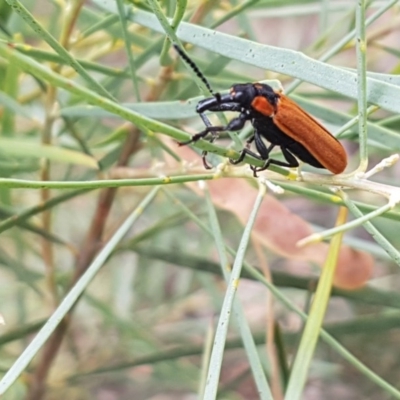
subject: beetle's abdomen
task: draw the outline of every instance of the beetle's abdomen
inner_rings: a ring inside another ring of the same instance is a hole
[[[284,134],[295,142],[285,146],[286,141],[283,135],[281,140],[277,137],[275,144],[288,148],[295,155],[302,160],[314,166],[327,169],[333,173],[338,174],[344,171],[347,165],[347,155],[341,143],[333,136],[317,121],[313,118],[298,105],[294,102],[284,95],[279,95],[279,98],[275,106],[269,103],[267,99],[261,96],[257,96],[252,103],[253,108],[262,115],[258,118],[258,126],[264,119],[267,126],[263,131],[263,136],[270,135],[278,135],[278,131],[274,130],[270,125],[270,122],[277,127],[282,135]]]

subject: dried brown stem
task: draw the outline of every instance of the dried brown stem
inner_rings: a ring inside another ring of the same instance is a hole
[[[75,272],[70,287],[80,278],[92,261],[98,251],[102,245],[102,239],[105,226],[108,217],[118,188],[107,188],[100,192],[96,208],[91,225],[89,229],[80,251],[76,259]],[[45,394],[46,386],[46,380],[52,365],[57,355],[67,331],[71,319],[73,308],[67,316],[60,324],[53,334],[48,340],[44,347],[32,378],[29,393],[25,400],[41,400]],[[139,138],[141,132],[135,127],[131,125],[131,129],[122,147],[122,151],[117,164],[119,166],[126,166],[129,160],[130,156],[140,148]],[[167,67],[160,71],[157,87],[152,89],[146,99],[146,101],[154,101],[162,92],[171,74],[171,70]]]

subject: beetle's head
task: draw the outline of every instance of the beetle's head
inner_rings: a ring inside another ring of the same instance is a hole
[[[257,91],[253,84],[249,83],[243,84],[237,84],[232,86],[230,90],[229,96],[230,96],[232,102],[240,104],[244,108],[249,108],[255,96],[257,96]]]
[[[237,84],[232,87],[229,94],[230,100],[232,102],[240,104],[244,108],[249,108],[256,97],[261,96],[266,98],[271,105],[275,106],[280,95],[276,93],[271,86],[265,84],[259,83],[247,83],[245,84]]]

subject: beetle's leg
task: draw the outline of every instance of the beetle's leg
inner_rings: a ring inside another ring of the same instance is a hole
[[[268,147],[267,147],[262,139],[260,134],[256,131],[254,135],[255,146],[257,150],[260,155],[261,159],[266,160],[269,158],[269,155],[272,150],[275,146],[276,145],[271,143]]]
[[[294,168],[299,167],[299,163],[297,159],[294,156],[287,148],[283,147],[281,147],[282,152],[285,158],[288,163],[287,167]]]
[[[246,148],[249,148],[251,144],[255,139],[255,134],[254,134],[248,138],[246,142]]]
[[[246,143],[246,148],[242,149],[240,153],[239,158],[235,160],[230,159],[231,164],[237,164],[243,161],[244,157],[248,155],[260,160],[267,160],[270,152],[276,145],[272,144],[267,148],[257,131],[255,131],[254,135],[249,138]],[[255,140],[255,145],[257,150],[259,154],[252,151],[247,147]],[[258,168],[252,165],[251,168],[255,177],[257,176],[256,171],[257,173]]]
[[[298,161],[296,159],[296,164],[273,159],[268,159],[264,165],[264,166],[260,168],[252,167],[253,173],[253,174],[256,178],[258,172],[268,169],[268,167],[272,164],[284,167],[288,167],[292,168],[294,167],[298,167],[299,165]],[[293,158],[295,160],[294,155]]]
[[[209,119],[206,115],[205,113],[199,113],[200,116],[202,120],[206,127],[211,127],[212,125],[211,121]]]
[[[229,122],[226,126],[213,126],[207,116],[203,113],[198,113],[206,126],[204,130],[192,136],[190,140],[183,142],[179,142],[179,145],[186,145],[197,141],[200,139],[206,137],[210,133],[214,136],[218,136],[218,133],[225,131],[236,131],[242,129],[247,119],[249,119],[247,115],[243,113]],[[220,109],[219,106],[216,111],[236,111],[237,106],[233,107],[227,107],[230,105],[226,104]]]
[[[206,137],[210,132],[213,136],[210,142],[214,141],[220,132],[227,131],[236,131],[242,129],[248,117],[246,114],[242,114],[232,120],[225,126],[212,126],[209,120],[204,114],[200,114],[205,124],[210,124],[202,131],[192,136],[190,140],[183,142],[178,142],[179,145],[186,145],[197,141],[200,139]]]
[[[206,158],[208,153],[207,151],[203,151],[202,154],[202,159],[203,165],[205,169],[212,169],[213,167],[209,165]]]
[[[210,133],[212,133],[212,135],[216,137],[216,134],[225,130],[225,127],[221,126],[207,126],[204,130],[192,136],[192,138],[187,141],[177,143],[181,146],[186,145],[195,142],[205,137]]]
[[[236,104],[228,104],[224,103],[226,104],[217,104],[213,106],[208,107],[206,110],[199,112],[199,115],[201,118],[206,127],[211,127],[212,125],[211,121],[209,119],[205,113],[205,111],[218,112],[228,111],[235,112],[239,112],[243,109],[240,105]]]
[[[260,160],[263,160],[263,158],[258,154],[254,152],[247,148],[243,148],[240,153],[238,158],[236,160],[232,159],[229,159],[230,163],[235,165],[240,163],[241,162],[242,162],[246,155],[248,155]]]
[[[246,154],[256,158],[260,158],[260,156],[250,150],[250,146],[253,141],[254,141],[255,137],[254,133],[252,136],[247,139],[246,143],[246,147],[242,149],[242,150],[239,155],[239,158],[235,160],[233,159],[229,159],[230,163],[235,165],[238,164],[243,161],[244,158]]]
[[[246,147],[242,149],[239,155],[238,159],[234,160],[235,159],[229,159],[230,163],[236,165],[234,164],[238,164],[243,161],[243,160],[246,155],[250,155],[256,158],[262,159],[260,157],[260,156],[253,152],[248,148],[254,139],[255,135],[254,135],[248,139],[246,143]],[[240,116],[232,120],[228,125],[230,131],[235,131],[239,130],[243,128],[245,123],[248,119],[250,119],[249,115],[241,112]]]
[[[241,115],[233,120],[225,127],[221,126],[213,126],[211,122],[205,113],[201,112],[199,115],[206,127],[204,130],[192,136],[190,140],[183,142],[179,142],[179,145],[186,145],[197,141],[200,139],[206,137],[210,132],[214,136],[218,136],[217,134],[224,131],[235,130],[235,123],[231,126],[232,122],[233,122],[237,119],[241,119]],[[222,105],[215,106],[215,111],[237,111],[237,105],[222,104]],[[241,129],[240,126],[237,130]],[[244,121],[242,126],[244,125]]]
[[[242,129],[249,118],[249,114],[242,113],[236,118],[232,119],[224,129],[224,131],[238,131]],[[231,105],[225,104],[222,106],[232,106],[230,107],[224,107],[224,110],[233,111],[237,111],[237,105]],[[212,136],[214,137],[209,141],[212,142],[216,139],[216,136]],[[203,155],[203,164],[206,165],[205,157]],[[242,157],[242,159],[244,158],[245,154],[241,154],[239,158]]]
[[[254,136],[253,140],[255,141],[255,146],[259,154],[259,159],[266,160],[268,159],[270,151],[276,146],[274,144],[270,144],[270,146],[266,147],[266,146],[262,139],[260,135],[256,130]],[[252,165],[250,167],[253,172],[253,176],[257,178],[257,173],[260,169],[261,168]]]
[[[205,169],[212,169],[212,166],[209,165],[207,161],[206,157],[208,153],[207,151],[203,151],[202,154],[202,159],[203,165]],[[209,142],[211,143],[213,142],[218,138],[216,137],[218,136],[214,135],[210,138]]]
[[[233,164],[239,164],[244,158],[246,154],[254,156],[258,156],[256,158],[260,157],[254,153],[250,151],[250,146],[253,141],[254,141],[255,135],[253,134],[252,136],[247,139],[245,148],[243,148],[239,155],[239,158],[235,160],[233,159],[229,159],[229,161]],[[249,151],[244,151],[247,150]]]
[[[287,161],[283,161],[272,159],[268,159],[264,165],[263,167],[253,169],[254,174],[255,174],[266,169],[272,164],[280,166],[293,168],[299,166],[299,162],[298,161],[285,147],[281,147],[282,154],[283,154],[286,160]]]
[[[244,126],[247,120],[250,119],[248,114],[242,113],[239,116],[233,119],[229,122],[225,128],[226,131],[237,131],[241,130]]]
[[[244,127],[245,123],[249,118],[247,114],[242,113],[236,118],[235,118],[229,122],[227,126],[223,127],[216,127],[219,128],[223,128],[220,130],[210,131],[213,135],[211,139],[210,138],[210,143],[214,142],[214,141],[217,137],[216,133],[218,133],[222,131],[236,131],[240,130]],[[208,164],[206,160],[207,151],[203,151],[202,155],[203,163],[206,169],[210,169],[211,168]],[[206,130],[211,128],[212,127],[207,127]],[[193,140],[198,134],[191,139]],[[244,154],[243,153],[242,160],[244,156]]]
[[[196,112],[200,114],[204,113],[207,111],[215,112],[224,111],[229,111],[242,112],[243,106],[239,103],[233,102],[231,98],[226,98],[226,96],[223,96],[218,99],[214,97],[214,98],[203,99],[197,104],[196,108]]]
[[[241,113],[238,117],[233,119],[225,126],[213,126],[208,118],[203,111],[198,113],[206,126],[204,130],[192,136],[190,140],[183,142],[177,142],[180,146],[189,144],[197,141],[206,137],[209,133],[213,134],[209,141],[210,143],[214,142],[217,138],[219,133],[225,131],[237,131],[243,128],[246,121],[251,117],[246,113]],[[209,111],[217,112],[224,111],[241,111],[242,107],[237,104],[219,104],[209,107]],[[203,164],[206,169],[211,169],[212,167],[207,163],[206,159],[207,151],[203,151],[202,156]]]

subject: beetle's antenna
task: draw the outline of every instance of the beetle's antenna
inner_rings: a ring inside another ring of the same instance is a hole
[[[194,62],[178,45],[174,43],[173,46],[182,59],[187,63],[201,80],[205,85],[209,91],[212,95],[218,98],[220,97],[219,93],[214,93],[214,92],[211,87],[211,86],[203,74],[198,67]]]

